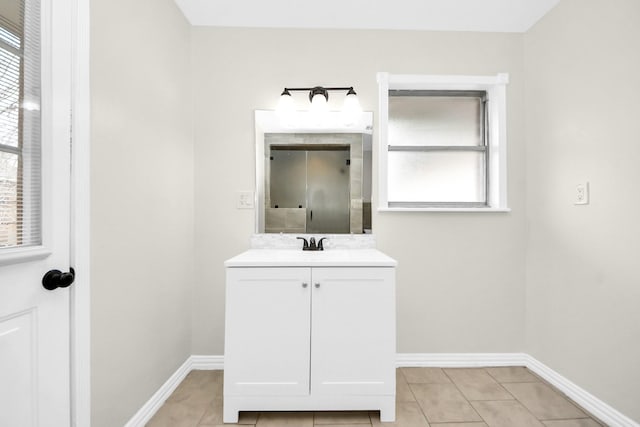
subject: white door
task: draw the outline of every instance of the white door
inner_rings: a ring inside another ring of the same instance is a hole
[[[225,332],[225,371],[224,392],[225,396],[241,395],[266,396],[305,396],[309,394],[310,322],[311,289],[309,268],[227,268]]]
[[[356,395],[394,395],[395,388],[395,270],[391,268],[312,268],[313,291],[312,302],[312,373],[311,393],[317,396]]]
[[[0,99],[0,427],[65,427],[70,425],[70,356],[69,289],[44,290],[42,283],[43,274],[53,269],[69,272],[70,212],[70,181],[71,13],[70,0],[55,0],[55,9],[50,0],[16,0],[0,3],[0,53],[2,60]],[[12,74],[18,86],[10,88]]]

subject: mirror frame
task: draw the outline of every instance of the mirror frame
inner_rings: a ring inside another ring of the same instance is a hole
[[[256,190],[255,201],[256,205],[255,216],[255,234],[263,234],[265,217],[264,211],[265,193],[264,137],[265,133],[352,133],[373,134],[373,112],[361,112],[356,116],[353,124],[348,125],[344,124],[344,115],[340,112],[323,112],[320,122],[316,113],[301,111],[289,113],[284,117],[274,110],[255,110],[256,184]]]

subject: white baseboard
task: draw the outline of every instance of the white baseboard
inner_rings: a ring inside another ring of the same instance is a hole
[[[223,370],[224,366],[224,356],[217,356],[193,355],[190,357],[191,363],[191,370]]]
[[[601,421],[612,427],[640,427],[640,425],[601,400],[591,394],[563,376],[529,355],[526,355],[526,367],[547,381]]]
[[[526,353],[405,353],[396,355],[396,367],[476,367],[525,366],[564,393],[587,411],[611,427],[640,427],[640,425],[558,373]],[[144,427],[165,401],[191,370],[222,370],[224,366],[224,356],[214,356],[192,355],[185,362],[131,419],[124,427]]]
[[[178,369],[123,427],[144,427],[146,424],[160,408],[171,394],[192,370],[219,370],[223,369],[223,356],[197,356],[191,355]]]
[[[522,353],[403,353],[396,354],[396,367],[476,367],[523,366],[525,365],[526,355]]]

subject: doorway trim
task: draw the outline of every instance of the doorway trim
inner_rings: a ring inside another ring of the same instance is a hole
[[[70,261],[76,272],[76,283],[71,288],[70,299],[71,377],[71,427],[87,427],[91,426],[90,339],[91,322],[90,311],[90,184],[90,0],[69,0],[71,4],[72,44],[72,62],[71,66],[72,80],[72,103],[71,134],[72,140],[71,177],[71,248]]]

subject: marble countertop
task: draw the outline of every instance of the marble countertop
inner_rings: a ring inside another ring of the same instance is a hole
[[[226,267],[394,267],[398,264],[395,260],[376,249],[326,249],[322,251],[303,251],[299,249],[250,249],[224,262]]]

